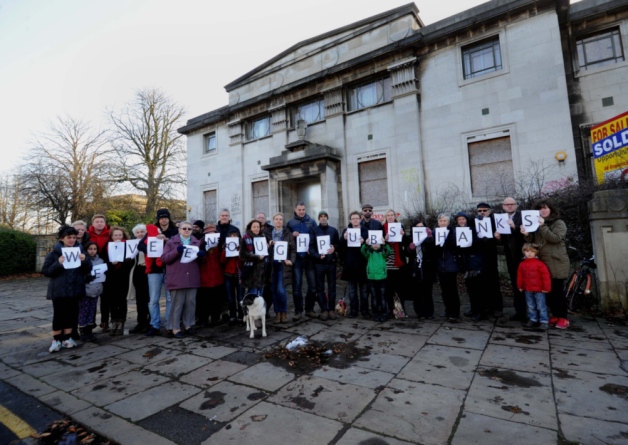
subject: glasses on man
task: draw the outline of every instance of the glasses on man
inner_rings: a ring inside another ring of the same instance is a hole
[[[372,213],[372,210],[365,209],[364,211],[363,209],[363,213]]]
[[[191,227],[183,227],[181,228],[180,229],[180,230],[189,231],[193,230],[192,229]]]
[[[489,209],[478,209],[477,212],[480,213],[485,213],[489,211]]]

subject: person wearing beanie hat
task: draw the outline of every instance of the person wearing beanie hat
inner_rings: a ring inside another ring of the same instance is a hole
[[[320,221],[320,217],[324,215],[328,218],[329,218],[329,216],[327,212],[328,211],[322,210],[318,213],[318,218]]]
[[[197,239],[201,240],[203,237],[203,232],[205,224],[202,220],[197,220],[193,222],[193,228],[192,235]]]
[[[160,229],[164,239],[169,239],[173,236],[178,235],[178,230],[175,224],[171,219],[171,215],[168,209],[163,208],[157,210],[156,217],[156,224]]]

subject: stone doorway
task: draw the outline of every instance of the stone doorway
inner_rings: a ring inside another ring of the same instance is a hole
[[[281,201],[282,207],[280,211],[290,220],[293,216],[295,203],[304,202],[306,207],[306,213],[316,221],[318,213],[322,208],[322,195],[320,178],[305,178],[298,180],[292,180],[282,181],[282,197]]]

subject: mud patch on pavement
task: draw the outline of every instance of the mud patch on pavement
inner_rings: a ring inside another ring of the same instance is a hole
[[[540,335],[529,334],[509,333],[505,334],[506,339],[509,339],[513,340],[517,343],[530,345],[535,344],[541,342],[543,337]],[[501,337],[495,337],[494,340],[497,341],[501,341],[506,340]]]
[[[512,371],[502,371],[494,368],[487,370],[479,371],[479,375],[495,380],[505,385],[521,387],[523,388],[538,387],[542,386],[541,383],[536,380],[531,378],[523,377]]]
[[[160,348],[154,348],[149,350],[143,354],[143,357],[150,358],[151,358],[158,355],[164,351]]]
[[[87,369],[87,372],[91,373],[99,371],[105,368],[107,365],[108,364],[104,363],[99,366],[97,366]]]
[[[314,409],[315,405],[316,404],[308,400],[304,397],[298,396],[299,397],[295,397],[291,398],[291,402],[298,406],[299,407],[305,409],[310,410]]]
[[[324,365],[340,369],[348,368],[352,364],[359,361],[370,354],[367,348],[358,348],[355,342],[339,343],[310,341],[303,346],[290,350],[283,347],[276,348],[270,352],[264,354],[265,359],[272,364],[283,368],[298,375],[306,374],[310,373]]]
[[[249,394],[247,397],[248,400],[255,401],[260,400],[266,397],[266,393],[262,392],[257,392],[255,393]]]
[[[554,370],[554,374],[557,378],[564,379],[575,379],[576,377],[572,375],[570,375],[568,371],[560,369],[556,369]]]
[[[621,398],[628,401],[628,387],[620,385],[610,383],[604,385],[599,388],[602,391],[607,393]]]
[[[200,410],[212,409],[220,405],[225,403],[225,399],[226,393],[218,391],[206,391],[204,396],[207,400],[203,402],[200,406]]]
[[[528,415],[531,413],[522,410],[520,407],[516,406],[504,405],[506,406],[502,406],[501,409],[506,411],[511,412],[515,414],[521,414]]]
[[[451,363],[455,366],[461,367],[466,366],[469,362],[469,360],[463,357],[451,356],[449,357],[448,357]]]
[[[452,339],[458,343],[462,343],[466,342],[466,339],[459,337],[452,337]]]

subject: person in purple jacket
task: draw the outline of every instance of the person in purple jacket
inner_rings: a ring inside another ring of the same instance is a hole
[[[186,334],[195,334],[194,326],[195,320],[196,293],[200,285],[200,272],[197,260],[205,255],[205,251],[200,248],[201,241],[192,236],[192,223],[185,221],[179,224],[179,234],[172,237],[165,245],[161,259],[166,268],[166,286],[171,295],[171,309],[167,322],[167,329],[172,331],[175,338],[184,338]],[[193,249],[188,248],[193,246],[197,247],[198,251],[194,254]],[[181,320],[183,314],[183,324],[187,331],[181,328]],[[184,262],[186,258],[195,258],[189,262]]]

